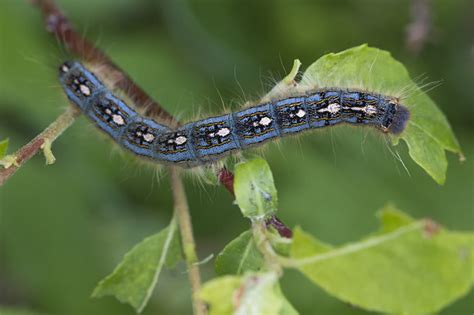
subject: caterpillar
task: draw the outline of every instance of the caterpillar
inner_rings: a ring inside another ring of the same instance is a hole
[[[172,129],[149,118],[143,117],[116,96],[90,71],[78,61],[68,61],[59,66],[60,81],[65,93],[70,101],[81,109],[88,118],[123,147],[138,155],[163,164],[172,164],[185,168],[189,168],[213,163],[234,152],[261,145],[267,141],[313,129],[336,125],[342,123],[371,126],[383,132],[398,135],[403,131],[409,118],[409,110],[401,104],[398,98],[360,90],[334,88],[316,89],[292,96],[258,104],[235,112],[190,122],[177,128]]]

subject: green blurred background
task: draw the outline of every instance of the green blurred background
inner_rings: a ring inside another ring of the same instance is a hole
[[[221,111],[221,98],[235,108],[244,101],[258,98],[289,70],[294,58],[299,58],[305,67],[325,53],[338,51],[364,43],[387,50],[406,65],[413,77],[424,74],[432,81],[443,80],[442,85],[429,93],[449,119],[462,145],[467,161],[460,164],[456,155],[448,154],[449,165],[446,186],[439,186],[411,161],[404,143],[393,149],[399,152],[410,173],[395,159],[379,133],[361,128],[340,127],[285,141],[280,146],[269,145],[264,154],[272,168],[279,192],[280,208],[279,217],[290,226],[300,225],[327,242],[338,244],[362,237],[376,228],[375,211],[389,201],[416,217],[430,217],[452,229],[466,230],[474,227],[473,201],[474,3],[470,0],[432,1],[433,32],[424,50],[416,57],[405,49],[405,31],[410,19],[410,2],[369,0],[349,1],[269,1],[241,0],[223,1],[127,0],[58,0],[59,4],[80,31],[102,48],[146,90],[170,111],[186,119]],[[46,168],[42,156],[33,157],[0,191],[0,305],[24,306],[49,314],[133,314],[133,309],[110,298],[90,299],[90,294],[96,283],[113,269],[124,253],[143,238],[161,229],[170,219],[172,206],[169,182],[164,173],[157,182],[152,168],[136,162],[119,151],[84,119],[80,118],[53,146],[57,163]],[[31,139],[59,115],[68,104],[57,81],[57,64],[71,56],[44,30],[41,15],[24,0],[0,0],[0,140],[9,137],[12,152]],[[200,259],[217,253],[249,225],[223,188],[204,184],[189,175],[186,181]],[[293,270],[283,276],[283,291],[302,314],[369,314],[364,311],[336,300]],[[175,271],[162,273],[154,296],[143,314],[191,314],[190,295],[185,267],[181,266]],[[474,297],[473,293],[444,310],[441,314],[473,314]],[[202,265],[203,279],[214,278],[213,262]]]

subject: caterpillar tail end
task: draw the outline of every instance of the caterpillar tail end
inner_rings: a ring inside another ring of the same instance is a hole
[[[405,129],[407,125],[408,121],[410,117],[410,113],[408,109],[404,106],[398,104],[397,109],[397,110],[388,130],[389,133],[396,135],[400,135]]]

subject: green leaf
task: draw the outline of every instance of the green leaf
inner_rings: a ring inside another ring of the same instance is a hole
[[[407,222],[408,216],[394,209],[382,211],[381,215],[383,228],[387,233],[375,235],[354,243],[331,249],[300,229],[296,229],[294,233],[291,255],[297,268],[313,282],[323,288],[329,293],[342,300],[369,310],[395,314],[427,314],[436,312],[468,292],[472,284],[474,260],[474,234],[448,231],[426,220]],[[393,229],[398,224],[399,228]]]
[[[218,275],[233,274],[240,275],[248,271],[256,271],[260,270],[264,263],[264,258],[257,248],[254,241],[253,236],[251,231],[246,231],[230,242],[216,258],[215,267],[216,272]]]
[[[0,159],[4,157],[6,154],[8,147],[9,143],[9,139],[4,139],[6,140],[0,141]]]
[[[236,201],[244,216],[253,220],[262,219],[276,212],[277,208],[277,193],[270,168],[265,160],[261,158],[255,158],[246,162],[237,164],[235,171],[234,186]]]
[[[123,303],[129,303],[139,313],[143,310],[147,303],[157,282],[158,278],[163,266],[172,267],[182,259],[180,242],[175,220],[173,219],[169,226],[158,233],[145,239],[134,247],[131,251],[126,254],[123,259],[111,274],[102,280],[93,291],[92,297],[101,297],[107,295],[113,295]]]
[[[401,101],[410,111],[410,118],[406,129],[400,136],[408,145],[410,157],[418,164],[439,184],[443,184],[445,180],[447,165],[445,150],[461,154],[460,146],[452,131],[447,119],[425,92],[421,91],[410,77],[405,67],[391,56],[390,52],[362,45],[341,52],[328,54],[320,58],[307,69],[303,76],[302,82],[316,84],[321,88],[327,87],[358,88],[388,95],[401,96]],[[393,144],[398,143],[398,137],[392,137]]]
[[[243,276],[225,276],[214,279],[205,284],[199,294],[201,298],[210,305],[210,310],[209,315],[239,315],[254,314],[277,315],[298,315],[296,311],[283,295],[278,283],[278,276],[272,272],[266,273],[250,273]]]

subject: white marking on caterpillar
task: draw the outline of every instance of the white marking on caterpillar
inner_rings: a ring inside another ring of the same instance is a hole
[[[303,110],[301,109],[300,108],[296,114],[297,117],[302,118],[306,115],[306,112]]]
[[[89,87],[83,84],[80,84],[79,88],[80,88],[81,93],[86,96],[90,96],[91,92]]]
[[[186,137],[182,136],[178,136],[174,141],[176,144],[181,145],[185,143],[186,143],[187,139]]]
[[[144,140],[151,143],[155,138],[156,137],[152,134],[150,133],[146,133],[148,134],[144,134],[143,137]]]
[[[61,71],[65,73],[66,73],[71,69],[65,64],[64,63],[61,67]]]
[[[364,112],[370,115],[375,115],[377,112],[377,108],[375,106],[371,105],[368,105],[364,107]]]
[[[124,125],[125,123],[125,122],[122,116],[115,114],[112,117],[113,121],[118,125]],[[111,110],[107,109],[106,110],[107,113],[107,110],[109,110],[110,113],[110,111]],[[110,114],[109,112],[108,114]]]
[[[222,128],[217,132],[217,136],[218,135],[222,137],[227,136],[229,133],[230,135],[230,129],[228,128]]]
[[[335,114],[339,112],[342,106],[337,103],[331,103],[325,108],[319,109],[318,112],[321,113],[328,112],[332,114]]]
[[[263,125],[261,126],[266,126],[270,125],[270,124],[272,121],[272,119],[268,117],[264,116],[266,117],[262,117],[258,123],[257,125],[258,127],[258,124]]]
[[[369,115],[374,115],[377,113],[377,109],[375,106],[371,105],[369,105],[362,107],[348,106],[344,106],[341,108],[355,111],[360,111],[365,113]]]

